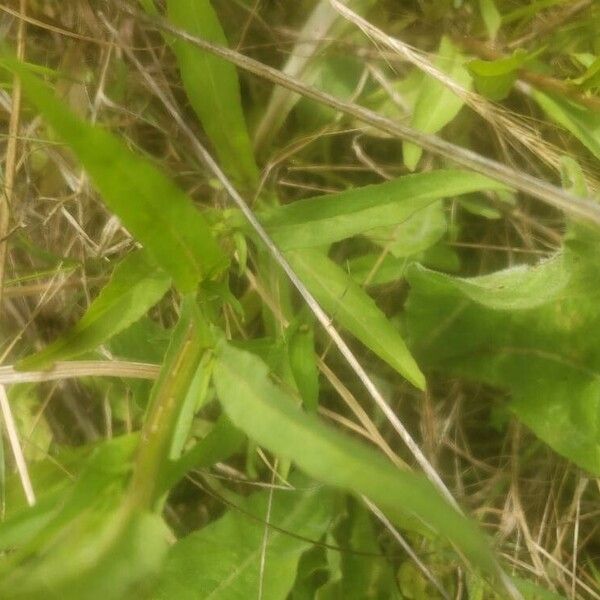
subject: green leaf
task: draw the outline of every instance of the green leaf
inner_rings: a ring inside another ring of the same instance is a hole
[[[331,53],[325,51],[326,47],[346,29],[348,24],[332,6],[329,0],[319,0],[314,6],[303,25],[296,33],[297,42],[290,48],[287,60],[281,68],[282,73],[294,78],[300,78],[306,83],[328,92],[334,91],[323,80],[329,75],[335,77],[335,73],[331,71],[332,59]],[[292,109],[303,97],[281,86],[274,86],[271,95],[255,132],[255,148],[261,149],[268,145],[280,129]],[[349,0],[348,7],[355,12],[362,15],[374,4],[376,0]],[[336,95],[340,97],[352,92],[356,86],[356,81],[349,91],[343,81],[338,80]],[[319,114],[324,107],[313,104],[309,107],[312,115]],[[359,63],[358,57],[352,56],[356,65]]]
[[[465,102],[445,85],[433,77],[425,76],[425,80],[421,86],[414,108],[411,124],[413,128],[426,133],[435,133],[455,118]],[[469,90],[471,86],[471,78],[468,71],[463,65],[465,60],[458,49],[445,35],[441,40],[435,66],[464,88]],[[404,162],[407,168],[412,171],[416,168],[422,154],[422,148],[409,142],[403,142],[403,150]]]
[[[322,482],[358,495],[366,495],[402,527],[409,525],[422,531],[422,524],[451,542],[471,561],[491,576],[496,570],[496,563],[484,536],[472,522],[458,513],[442,499],[430,482],[420,475],[399,470],[372,448],[324,424],[316,415],[303,412],[287,393],[272,382],[265,364],[255,356],[223,342],[218,348],[214,379],[219,399],[233,423],[258,443],[277,455],[291,460],[304,472]]]
[[[481,175],[459,170],[438,170],[402,177],[385,183],[357,188],[335,194],[311,198],[266,211],[261,214],[261,220],[279,246],[284,250],[321,246],[372,230],[377,227],[395,225],[403,222],[438,199],[483,190],[502,190],[506,187]]]
[[[247,498],[235,498],[236,508],[230,509],[224,516],[200,530],[189,535],[172,547],[161,575],[157,591],[153,597],[157,600],[193,600],[201,598],[236,599],[256,597],[262,587],[262,600],[285,600],[292,587],[301,554],[311,546],[310,542],[297,536],[318,541],[331,523],[334,496],[332,492],[303,477],[292,477],[291,482],[297,489],[272,491],[272,500],[268,491],[259,492]],[[275,528],[267,529],[264,570],[261,583],[261,558],[267,518]]]
[[[533,267],[515,268],[492,275],[465,280],[433,273],[422,268],[409,270],[408,279],[412,289],[407,304],[407,329],[413,350],[424,366],[457,374],[508,390],[513,396],[509,406],[523,423],[555,450],[596,475],[600,473],[600,357],[596,341],[600,331],[600,316],[597,309],[597,282],[600,275],[599,238],[588,233],[582,240],[573,236],[567,242],[562,255]]]
[[[487,275],[470,278],[455,277],[433,271],[416,264],[409,269],[409,279],[418,278],[420,285],[426,285],[430,293],[435,294],[438,290],[442,295],[452,288],[470,300],[487,307],[499,310],[520,310],[538,307],[558,298],[570,280],[570,274],[565,265],[563,256],[559,255],[534,266],[520,265]]]
[[[208,434],[176,461],[170,463],[164,474],[159,493],[165,493],[182,478],[190,470],[210,467],[217,462],[224,461],[241,448],[242,444],[246,438],[240,431],[233,426],[227,417],[222,416]]]
[[[467,66],[469,70],[474,77],[475,86],[478,92],[495,101],[501,100],[507,96],[511,89],[521,67],[531,56],[521,49],[517,49],[511,56],[491,61],[478,59],[470,61]]]
[[[171,285],[171,279],[153,263],[143,251],[136,251],[125,257],[115,269],[110,280],[92,303],[84,315],[69,332],[42,350],[20,361],[19,368],[26,370],[38,369],[51,365],[54,361],[70,359],[95,349],[118,333],[124,330],[147,313],[150,308],[159,301]]]
[[[154,3],[154,0],[139,0],[140,3],[146,12],[154,16],[159,16],[160,14],[156,7]]]
[[[400,258],[414,255],[427,249],[439,241],[445,235],[447,228],[446,217],[442,201],[438,201],[430,204],[401,223],[392,227],[388,226],[374,229],[368,232],[367,236],[370,240],[389,251],[394,256]]]
[[[214,147],[225,171],[249,188],[254,188],[258,181],[258,172],[246,126],[242,106],[239,82],[235,68],[231,63],[207,53],[181,39],[171,39],[171,44],[176,55],[184,87],[191,104]],[[184,29],[191,34],[226,47],[227,40],[217,16],[209,0],[168,0],[167,5],[168,18],[175,25]]]
[[[355,282],[352,277],[319,250],[299,250],[287,253],[287,258],[297,274],[333,319],[338,322],[375,353],[419,389],[425,389],[425,379],[402,338],[373,300]]]
[[[513,577],[513,580],[520,592],[523,594],[524,600],[567,600],[564,596],[545,589],[530,581],[519,578]]]
[[[92,453],[81,475],[65,494],[41,498],[41,506],[29,509],[0,526],[0,538],[5,543],[15,532],[14,525],[21,525],[20,531],[30,539],[20,539],[10,553],[5,554],[0,562],[0,596],[8,600],[42,600],[48,598],[59,598],[66,600],[117,600],[141,589],[156,570],[167,549],[167,528],[159,516],[132,510],[130,506],[122,503],[123,495],[130,469],[135,437],[129,436],[101,443]]]
[[[227,260],[214,239],[207,223],[188,197],[168,178],[148,160],[131,152],[122,141],[107,131],[81,120],[56,98],[48,86],[32,75],[18,63],[3,56],[1,65],[19,74],[26,97],[38,110],[60,139],[72,149],[99,191],[105,203],[121,220],[125,226],[144,247],[160,267],[169,274],[182,291],[193,291],[200,280],[221,271],[227,265]]]
[[[600,113],[594,112],[566,99],[544,93],[533,89],[531,95],[544,111],[552,120],[566,129],[580,141],[596,158],[600,160]]]
[[[387,558],[381,553],[382,549],[377,541],[376,532],[371,519],[371,515],[363,508],[357,505],[352,523],[352,530],[350,540],[350,547],[360,553],[372,552],[373,556],[366,556],[349,552],[342,555],[342,597],[346,600],[362,600],[387,598],[399,600],[401,597],[398,592],[393,571]]]
[[[600,56],[592,59],[592,61],[589,65],[584,73],[579,77],[573,80],[573,82],[579,85],[583,89],[588,91],[597,90],[600,88]]]
[[[502,18],[495,4],[494,0],[479,0],[479,9],[488,34],[489,39],[493,42],[495,39],[502,22]]]
[[[402,279],[408,265],[411,261],[406,258],[397,258],[387,253],[381,261],[381,252],[366,254],[349,260],[346,264],[348,272],[355,282],[362,287],[368,284],[373,286],[386,284]]]
[[[319,377],[315,354],[314,339],[314,332],[311,326],[301,320],[294,326],[290,327],[286,333],[289,364],[294,380],[302,398],[305,407],[309,410],[316,411],[318,407],[319,391]]]

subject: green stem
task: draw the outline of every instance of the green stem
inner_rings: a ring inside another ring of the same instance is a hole
[[[193,301],[188,302],[176,327],[164,362],[159,377],[152,390],[147,417],[142,428],[140,442],[131,480],[130,497],[134,505],[147,509],[153,509],[161,493],[160,482],[169,465],[170,449],[180,413],[185,402],[187,393],[201,361],[203,355],[207,350],[207,328]]]

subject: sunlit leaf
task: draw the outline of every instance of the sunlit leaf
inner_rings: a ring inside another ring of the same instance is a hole
[[[304,413],[287,393],[272,382],[265,364],[257,357],[223,342],[218,349],[214,380],[220,401],[233,423],[258,443],[277,455],[290,459],[303,471],[320,481],[358,495],[365,494],[401,526],[421,527],[420,522],[434,532],[445,537],[458,547],[461,552],[490,575],[495,571],[495,560],[484,537],[471,521],[462,516],[446,503],[429,482],[419,475],[399,470],[372,448],[322,423],[316,415]]]

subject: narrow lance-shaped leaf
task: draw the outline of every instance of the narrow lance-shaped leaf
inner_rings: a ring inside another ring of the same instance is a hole
[[[358,495],[366,495],[391,517],[400,526],[411,526],[421,531],[424,523],[428,529],[448,539],[470,560],[490,576],[496,574],[496,562],[485,537],[470,520],[461,515],[444,500],[424,477],[413,473],[399,470],[373,449],[324,424],[316,415],[303,412],[289,395],[270,380],[266,365],[255,356],[223,342],[218,347],[214,378],[219,399],[232,422],[258,443],[277,455],[292,460],[301,470],[320,481]]]
[[[189,471],[193,469],[207,468],[218,462],[224,461],[240,449],[246,437],[243,433],[232,425],[226,415],[222,415],[209,433],[176,461],[169,464],[162,478],[158,494],[165,493],[182,478]]]
[[[314,7],[296,36],[298,41],[290,51],[286,62],[281,68],[281,72],[291,77],[302,78],[306,83],[320,87],[316,81],[329,55],[324,49],[331,41],[337,39],[347,26],[347,22],[340,23],[340,15],[331,5],[330,0],[319,0]],[[280,129],[290,112],[302,96],[280,86],[275,86],[255,132],[254,140],[256,149],[260,150],[269,144]],[[374,4],[376,0],[349,0],[348,7],[359,14],[363,14]]]
[[[300,200],[288,205],[267,210],[261,213],[261,220],[279,246],[284,250],[322,246],[381,227],[402,223],[438,199],[484,190],[505,190],[505,186],[481,175],[466,171],[449,169],[409,175],[388,182],[351,189],[343,192]]]
[[[495,39],[498,31],[502,23],[502,18],[495,4],[494,0],[479,0],[479,9],[489,37],[492,43]]]
[[[159,301],[171,285],[171,279],[149,259],[144,251],[135,251],[127,256],[115,269],[110,280],[95,299],[79,322],[66,334],[39,352],[21,361],[19,367],[25,369],[39,369],[57,360],[67,360],[92,350],[126,328],[145,314],[155,304]]]
[[[241,183],[251,188],[257,184],[258,172],[246,126],[242,107],[240,89],[237,73],[234,66],[222,59],[209,54],[181,39],[172,39],[171,43],[176,55],[184,87],[191,104],[208,136],[213,144],[224,169]],[[227,40],[217,16],[209,0],[169,0],[167,4],[168,16],[173,24],[184,29],[191,34],[226,47]]]
[[[319,378],[314,345],[314,333],[312,327],[301,321],[292,325],[287,333],[287,351],[290,368],[295,382],[305,407],[309,410],[317,411],[319,394]]]
[[[363,343],[419,389],[425,389],[425,378],[396,328],[392,326],[386,317],[367,293],[355,283],[352,277],[319,250],[298,250],[287,253],[288,260],[298,275],[333,319],[339,323]]]
[[[566,129],[580,141],[600,161],[600,114],[568,100],[557,96],[552,96],[536,90],[532,90],[532,97],[552,120]]]
[[[206,221],[187,196],[167,177],[147,159],[131,152],[122,141],[107,131],[81,120],[58,100],[47,85],[14,60],[4,57],[1,65],[19,74],[26,97],[38,110],[60,139],[71,148],[98,189],[105,203],[121,220],[125,226],[142,244],[158,265],[166,271],[182,291],[193,291],[200,280],[221,271],[228,262],[217,244]]]

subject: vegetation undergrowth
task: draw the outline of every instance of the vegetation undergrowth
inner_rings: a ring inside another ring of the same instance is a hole
[[[0,216],[0,410],[4,426],[0,455],[0,599],[234,599],[515,599],[600,598],[600,366],[598,284],[600,277],[600,5],[592,0],[413,0],[305,0],[294,2],[182,0],[16,1],[0,5],[3,41],[0,51],[3,156]]]

